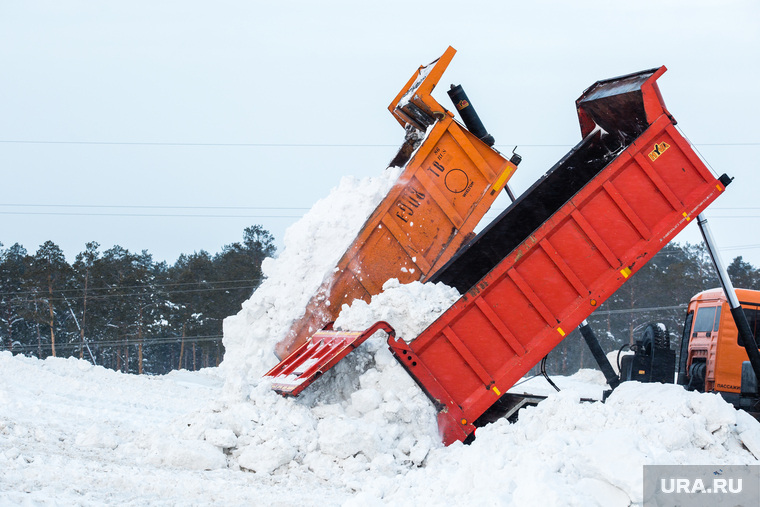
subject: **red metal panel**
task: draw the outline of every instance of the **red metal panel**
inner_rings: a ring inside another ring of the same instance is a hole
[[[390,338],[395,336],[395,330],[385,322],[381,321],[362,332],[323,330],[316,333],[305,343],[284,359],[263,376],[272,378],[272,389],[283,395],[295,396],[380,329],[387,332]]]
[[[474,431],[473,422],[498,400],[500,394],[508,389],[671,239],[724,190],[723,185],[708,170],[673,126],[668,116],[662,115],[643,134],[496,266],[474,287],[415,340],[408,344],[396,339],[389,339],[389,344],[397,357],[428,393],[439,409],[439,424],[445,444],[464,439]]]

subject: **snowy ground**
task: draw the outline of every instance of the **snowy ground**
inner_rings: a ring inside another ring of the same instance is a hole
[[[757,464],[760,456],[760,423],[713,395],[690,393],[675,385],[623,384],[605,403],[580,401],[598,396],[605,386],[600,373],[584,369],[572,378],[555,379],[563,390],[557,394],[536,379],[517,387],[550,396],[536,407],[525,409],[515,425],[503,420],[478,430],[474,444],[443,447],[439,442],[433,406],[389,353],[379,332],[295,399],[281,398],[260,377],[276,361],[271,350],[330,270],[396,175],[389,172],[374,181],[347,179],[301,221],[285,239],[286,249],[278,259],[265,262],[266,281],[236,315],[225,320],[226,359],[220,368],[193,373],[182,371],[159,377],[123,375],[73,359],[36,359],[0,354],[0,505],[394,505],[443,504],[551,506],[628,506],[642,503],[642,466],[646,464]],[[401,337],[415,337],[459,296],[448,286],[415,283],[403,286],[391,279],[371,304],[357,302],[343,309],[335,327],[361,330],[377,320],[390,321]]]
[[[45,361],[12,356],[2,351],[0,358],[0,505],[272,505],[296,503],[309,504],[316,495],[329,503],[338,503],[347,497],[346,493],[316,478],[280,476],[276,479],[230,467],[220,441],[211,439],[215,434],[194,428],[198,407],[211,406],[220,393],[223,381],[212,371],[193,373],[181,372],[154,378],[121,374],[74,359],[49,359]]]
[[[714,396],[687,393],[677,386],[631,384],[622,386],[606,403],[580,403],[578,390],[564,390],[533,408],[526,409],[515,425],[503,421],[481,429],[473,445],[442,448],[435,442],[432,416],[409,384],[359,390],[345,399],[327,404],[300,403],[277,397],[262,386],[252,390],[252,399],[245,403],[222,402],[223,381],[218,371],[182,372],[154,378],[123,375],[73,359],[29,359],[2,352],[0,364],[0,505],[342,505],[379,504],[568,505],[627,505],[641,502],[642,464],[701,464],[758,463],[746,446],[760,453],[760,430],[758,423]],[[582,371],[579,383],[593,384],[594,373]],[[404,398],[411,393],[411,406]]]

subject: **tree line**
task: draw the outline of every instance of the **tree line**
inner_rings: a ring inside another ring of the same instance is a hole
[[[215,256],[203,251],[181,256],[171,267],[165,262],[155,262],[147,251],[135,254],[117,245],[101,253],[98,243],[88,243],[72,264],[68,264],[60,248],[51,241],[45,242],[32,256],[18,243],[6,249],[0,243],[0,349],[43,358],[50,356],[77,357],[122,372],[160,374],[175,369],[194,369],[218,365],[224,354],[221,338],[223,318],[236,313],[262,281],[261,262],[276,252],[271,234],[259,226],[245,228],[243,241],[227,245]],[[664,248],[587,319],[596,333],[603,348],[609,352],[634,342],[649,322],[664,322],[669,329],[672,343],[677,350],[689,300],[700,291],[720,286],[704,245],[670,243]],[[577,329],[549,354],[547,368],[551,374],[570,374],[581,368],[595,368],[595,363]],[[727,268],[735,287],[760,290],[760,270],[737,256]]]
[[[704,290],[720,287],[712,262],[703,244],[688,244],[669,243],[587,319],[598,338],[605,352],[618,350],[625,344],[632,344],[640,338],[645,326],[652,322],[662,322],[668,327],[672,348],[678,352],[688,304],[693,296]],[[580,333],[575,329],[547,358],[547,372],[565,375],[571,374],[581,368],[598,368]],[[760,271],[738,255],[726,268],[734,286],[740,288],[760,290]],[[533,368],[532,373],[537,374],[539,369]]]
[[[45,241],[33,255],[18,243],[6,248],[0,243],[0,349],[45,358],[49,356],[76,357],[125,373],[158,374],[181,368],[193,370],[219,364],[224,354],[221,338],[223,318],[236,313],[262,280],[261,264],[264,258],[275,255],[274,237],[259,225],[245,228],[243,241],[229,244],[214,256],[205,251],[181,255],[173,265],[155,261],[147,251],[134,253],[117,245],[101,252],[99,243],[89,242],[70,265],[60,248],[51,241]]]

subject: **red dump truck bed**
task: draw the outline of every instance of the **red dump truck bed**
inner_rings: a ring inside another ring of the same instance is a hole
[[[594,84],[577,102],[584,140],[431,278],[457,287],[464,296],[410,344],[393,337],[389,338],[390,349],[437,406],[440,431],[445,444],[467,439],[475,430],[474,422],[522,377],[721,193],[730,179],[714,177],[678,130],[665,108],[655,81],[665,71],[664,67]]]

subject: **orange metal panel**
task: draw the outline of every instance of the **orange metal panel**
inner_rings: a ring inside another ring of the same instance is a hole
[[[404,128],[408,124],[416,125],[420,130],[425,128],[418,123],[413,108],[417,108],[428,116],[444,115],[446,110],[432,98],[431,93],[456,53],[455,49],[449,46],[442,56],[426,66],[420,66],[388,107],[389,110]]]
[[[395,277],[403,283],[423,279],[448,261],[461,245],[466,241],[514,172],[517,166],[477,138],[454,120],[453,116],[434,101],[429,95],[454,54],[452,47],[428,69],[421,68],[390,106],[398,120],[407,117],[398,110],[411,104],[437,115],[424,140],[407,163],[396,183],[366,222],[354,241],[325,280],[309,303],[303,316],[293,324],[285,339],[276,346],[276,354],[282,359],[309,339],[312,334],[336,319],[343,304],[349,304],[355,299],[369,300],[372,295],[379,293],[384,282]]]

